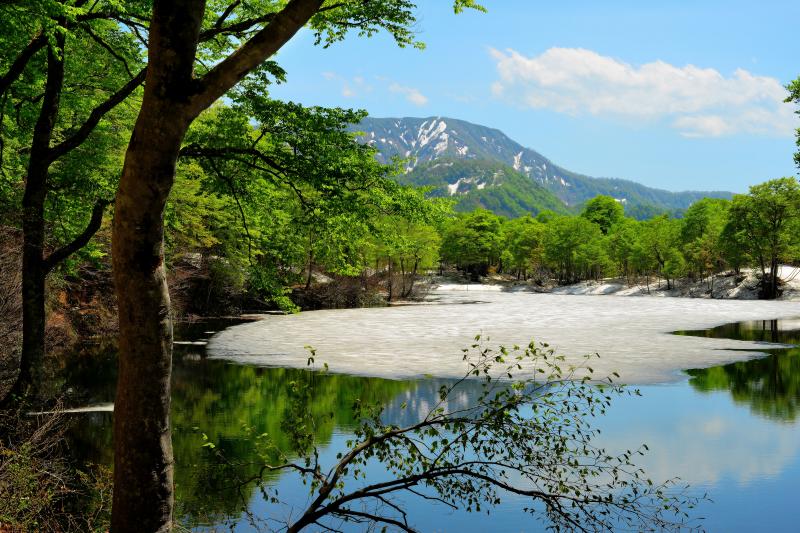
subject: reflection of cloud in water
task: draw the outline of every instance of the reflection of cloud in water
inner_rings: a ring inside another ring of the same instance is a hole
[[[614,403],[608,414],[609,419],[596,421],[603,431],[598,442],[612,451],[637,447],[643,443],[647,444],[650,450],[636,461],[655,482],[678,476],[684,482],[695,486],[710,485],[713,499],[713,486],[733,481],[742,487],[777,477],[796,460],[800,451],[800,425],[780,424],[753,415],[727,401],[721,402],[709,401],[707,397],[691,394],[684,385],[670,387],[673,395],[660,398],[648,398],[651,391],[645,391],[644,397],[635,399],[637,412],[651,412],[650,416],[631,416],[629,400]],[[688,395],[692,400],[692,406],[679,402],[675,409],[670,409],[663,400]],[[655,401],[660,405],[651,405]]]
[[[317,348],[317,362],[325,361],[336,372],[395,378],[424,376],[455,377],[464,373],[460,349],[470,344],[476,332],[492,337],[490,343],[525,344],[532,338],[550,343],[562,354],[573,357],[572,362],[580,363],[582,354],[599,352],[602,358],[591,362],[598,375],[608,375],[617,370],[628,383],[652,383],[679,380],[681,369],[705,367],[753,357],[764,346],[750,342],[669,335],[669,331],[705,328],[729,322],[797,316],[797,303],[780,302],[601,296],[566,296],[472,290],[466,291],[441,291],[434,294],[443,303],[479,299],[487,302],[473,305],[421,305],[385,308],[328,310],[269,317],[262,321],[233,327],[212,338],[208,347],[208,355],[241,363],[268,366],[306,367],[307,355],[304,345]],[[754,352],[731,352],[730,347]]]

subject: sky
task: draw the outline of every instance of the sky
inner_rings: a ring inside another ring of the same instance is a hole
[[[415,30],[426,49],[398,48],[386,34],[367,39],[352,35],[327,49],[314,45],[312,32],[304,30],[282,50],[277,59],[288,74],[286,83],[270,88],[273,97],[307,104],[365,109],[374,117],[453,117],[495,128],[565,168],[592,176],[625,178],[668,190],[726,190],[745,193],[748,186],[773,178],[796,175],[794,131],[800,124],[794,105],[783,103],[786,84],[800,75],[800,40],[796,36],[800,10],[799,1],[665,0],[659,2],[568,0],[556,2],[525,0],[483,0],[488,13],[467,12],[454,16],[450,0],[419,0]]]

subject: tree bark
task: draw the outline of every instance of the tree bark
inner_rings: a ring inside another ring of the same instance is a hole
[[[164,261],[163,220],[164,209],[174,178],[177,158],[183,138],[195,114],[189,111],[187,95],[195,84],[192,74],[201,21],[206,7],[203,0],[183,0],[171,2],[156,2],[150,32],[149,61],[142,104],[127,151],[116,199],[112,246],[113,269],[119,316],[119,367],[114,419],[114,485],[111,529],[116,533],[169,531],[172,525],[173,505],[173,460],[170,423],[170,385],[172,358],[172,324]]]
[[[168,120],[175,115],[152,100],[144,104],[126,155],[125,166],[117,195],[113,240],[113,267],[119,314],[119,368],[114,421],[115,459],[112,528],[114,532],[139,531],[168,531],[171,527],[173,499],[173,465],[170,423],[170,384],[172,357],[172,325],[164,262],[163,235],[163,211],[174,175],[176,155],[185,131],[185,120]],[[158,139],[156,143],[142,139]]]

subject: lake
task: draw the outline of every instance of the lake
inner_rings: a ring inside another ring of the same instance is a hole
[[[800,350],[786,346],[800,343],[800,308],[791,302],[741,302],[658,298],[556,296],[471,290],[438,291],[430,304],[388,308],[308,312],[290,316],[275,316],[225,329],[226,322],[202,322],[183,329],[182,338],[199,339],[219,330],[208,347],[208,358],[198,346],[177,346],[173,385],[173,416],[178,514],[187,528],[250,531],[255,528],[241,512],[244,501],[254,515],[281,519],[293,511],[291,506],[270,504],[251,485],[240,492],[235,481],[256,473],[258,458],[243,426],[254,434],[269,433],[278,451],[290,449],[286,428],[297,409],[297,394],[291,383],[315,381],[315,394],[302,405],[315,419],[314,436],[324,462],[343,449],[356,423],[350,409],[355,398],[385,405],[384,421],[408,424],[434,404],[439,386],[455,376],[463,347],[479,332],[499,342],[526,342],[532,337],[551,343],[573,358],[587,352],[601,352],[602,370],[616,370],[643,395],[617,397],[607,415],[596,420],[602,444],[611,449],[635,448],[645,442],[651,451],[638,462],[655,481],[678,476],[701,493],[707,491],[714,502],[704,502],[698,511],[709,531],[797,531],[796,496],[800,491]],[[456,512],[432,503],[408,500],[410,523],[421,531],[542,531],[547,526],[521,511],[527,502],[509,497],[489,515]],[[65,384],[85,392],[79,399],[92,405],[113,400],[115,360],[114,348],[97,346],[76,356]],[[79,460],[111,463],[110,412],[76,415],[70,441]],[[292,475],[268,478],[284,500],[299,506],[307,500],[307,489]],[[307,343],[317,348],[317,367],[326,361],[334,373],[322,375],[306,371]],[[220,465],[216,452],[223,454],[231,464]],[[216,445],[214,451],[202,445],[209,441]],[[457,401],[469,402],[469,393]]]

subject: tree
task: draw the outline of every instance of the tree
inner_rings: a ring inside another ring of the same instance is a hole
[[[275,63],[267,61],[306,24],[316,33],[318,43],[328,46],[344,38],[351,29],[368,36],[382,29],[389,31],[400,46],[417,45],[410,27],[414,23],[413,4],[405,0],[328,2],[324,0],[294,0],[278,4],[268,1],[248,3],[193,0],[155,0],[147,38],[148,63],[144,94],[126,155],[116,199],[112,246],[114,278],[119,310],[119,372],[114,422],[115,456],[115,482],[112,527],[115,531],[163,531],[171,528],[173,500],[172,457],[169,419],[172,327],[164,261],[164,208],[174,180],[176,163],[186,132],[199,114],[250,75],[244,86],[256,90],[258,82],[278,73]],[[477,6],[473,0],[455,0],[455,11]],[[211,45],[201,46],[202,39],[209,36],[214,39]]]
[[[702,277],[709,275],[713,281],[713,274],[722,268],[723,262],[721,237],[728,218],[729,201],[722,199],[703,198],[690,206],[684,215],[681,230],[681,240],[683,253],[688,261],[692,274],[698,274]]]
[[[781,261],[793,255],[798,244],[798,219],[800,215],[800,188],[795,178],[784,177],[750,187],[749,195],[734,195],[730,210],[730,224],[744,235],[749,256],[759,267],[762,279],[762,296],[770,300],[778,296],[778,268]]]
[[[446,261],[471,274],[475,278],[481,275],[486,275],[490,266],[497,264],[501,254],[503,238],[501,228],[503,219],[484,209],[479,209],[467,214],[460,214],[449,222],[443,233],[442,240],[442,258]]]
[[[529,215],[508,221],[504,226],[505,240],[505,250],[508,254],[508,258],[503,264],[510,270],[514,268],[517,272],[517,278],[527,278],[528,269],[542,265],[542,245],[544,230],[544,225]]]
[[[120,103],[135,93],[144,79],[139,52],[133,34],[120,32],[105,4],[77,0],[71,4],[52,0],[37,0],[25,3],[13,2],[0,5],[3,38],[0,42],[0,155],[3,178],[24,183],[24,194],[7,208],[20,210],[24,245],[22,266],[23,322],[22,356],[19,376],[12,393],[17,399],[29,393],[35,396],[40,381],[45,352],[45,284],[48,274],[67,258],[85,246],[99,228],[118,172],[120,139],[127,135],[124,115],[117,112]],[[56,217],[69,220],[67,236],[54,236],[49,227]],[[135,16],[138,7],[132,4],[129,11]],[[119,122],[123,127],[113,126],[111,122]]]
[[[390,236],[393,228],[380,222],[386,216],[400,223],[413,219],[422,222],[435,210],[433,200],[426,200],[420,191],[398,185],[391,177],[397,172],[396,165],[380,165],[371,146],[355,142],[347,126],[361,121],[367,115],[363,111],[309,107],[272,100],[263,94],[242,91],[231,94],[229,105],[217,105],[195,121],[181,150],[181,161],[199,163],[205,174],[206,190],[229,197],[235,204],[240,231],[224,239],[229,248],[236,248],[236,240],[247,243],[243,250],[232,250],[226,256],[251,273],[249,287],[252,296],[272,302],[287,310],[295,308],[285,295],[288,286],[304,281],[309,289],[315,267],[339,276],[355,276],[361,274],[366,265],[365,247],[372,238]]]
[[[575,283],[583,277],[590,278],[598,278],[608,265],[608,259],[601,245],[604,238],[599,226],[581,217],[575,216],[556,216],[547,222],[544,237],[544,258],[547,264],[557,275],[559,282],[564,283]]]
[[[667,289],[672,289],[672,276],[681,269],[678,268],[680,262],[677,257],[681,227],[681,221],[677,219],[672,219],[667,215],[661,215],[643,223],[641,240],[643,249],[655,259],[661,274],[665,276],[667,283]]]
[[[378,256],[384,256],[388,267],[388,298],[390,302],[394,296],[398,295],[402,298],[407,298],[412,295],[417,275],[420,270],[435,266],[439,258],[439,249],[441,242],[441,238],[433,226],[420,220],[414,220],[397,216],[383,218],[378,228]],[[399,269],[400,284],[399,291],[395,290],[394,278]]]
[[[607,235],[611,227],[622,219],[624,215],[624,209],[621,203],[609,196],[603,195],[598,195],[586,203],[581,214],[582,217],[598,225],[604,235]]]
[[[640,223],[634,219],[630,218],[624,218],[611,227],[608,234],[607,245],[609,255],[611,260],[615,262],[619,273],[627,278],[629,285],[631,282],[631,276],[640,272],[641,265],[637,265],[635,259],[637,255],[637,250],[641,248],[640,235]]]

